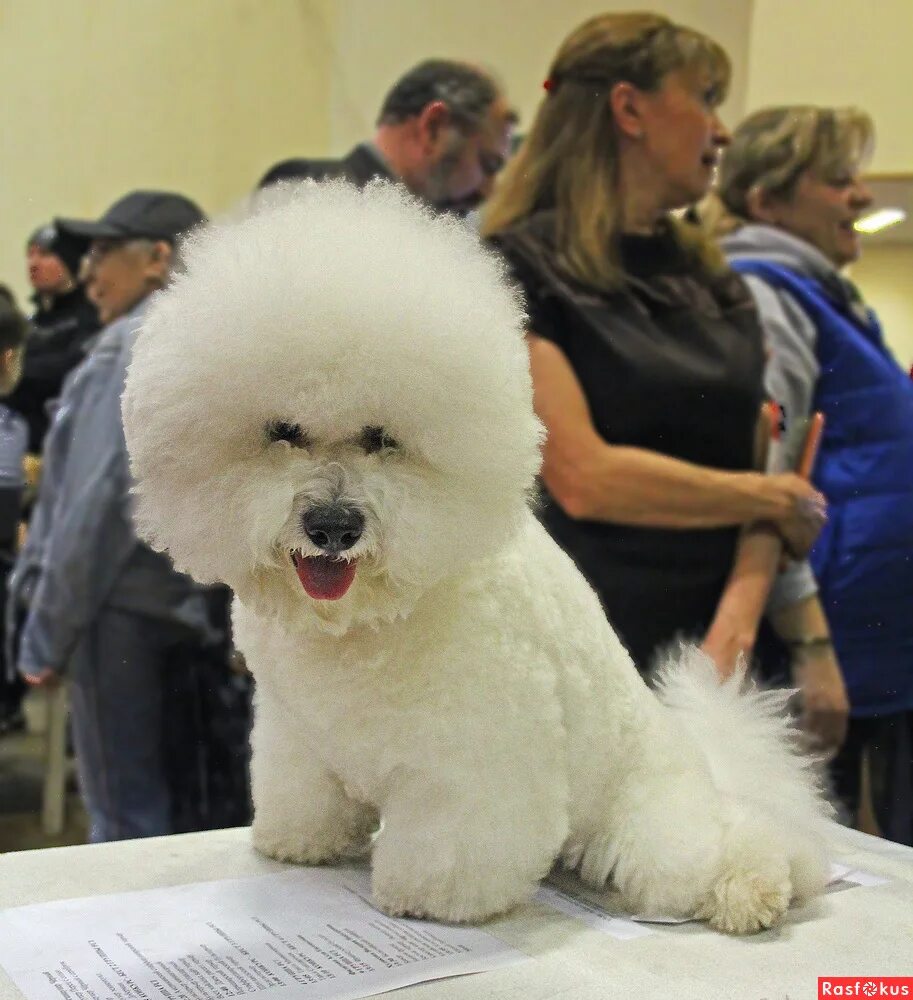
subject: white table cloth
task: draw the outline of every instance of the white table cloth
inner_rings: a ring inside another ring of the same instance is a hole
[[[830,892],[802,910],[793,910],[782,927],[748,938],[729,938],[698,924],[656,927],[655,934],[634,940],[617,940],[550,909],[531,903],[485,926],[487,930],[530,956],[528,962],[487,973],[421,984],[397,992],[406,1000],[549,1000],[560,997],[564,1000],[724,1000],[803,1000],[817,997],[818,975],[913,976],[913,850],[855,833],[846,833],[849,849],[835,860],[891,880],[887,884]],[[41,902],[268,873],[284,867],[253,852],[247,828],[170,837],[14,853],[0,856],[0,909]],[[22,995],[0,969],[0,999],[21,1000]]]

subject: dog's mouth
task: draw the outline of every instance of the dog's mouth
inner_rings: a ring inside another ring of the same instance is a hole
[[[305,556],[298,552],[292,552],[291,557],[299,579],[305,591],[311,598],[319,600],[339,600],[349,589],[356,575],[357,560],[338,559],[327,556]]]

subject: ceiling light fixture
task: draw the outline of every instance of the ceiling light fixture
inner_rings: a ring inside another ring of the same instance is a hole
[[[904,210],[897,208],[884,208],[869,214],[856,221],[854,228],[859,232],[867,234],[875,233],[895,224],[902,222],[907,218],[907,214]]]

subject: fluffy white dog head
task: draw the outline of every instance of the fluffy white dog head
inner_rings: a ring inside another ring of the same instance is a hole
[[[137,486],[137,524],[142,535],[200,581],[224,581],[255,612],[340,633],[357,622],[372,624],[406,614],[424,589],[511,540],[539,462],[540,427],[533,414],[521,306],[495,258],[481,249],[474,234],[457,220],[435,217],[396,186],[375,183],[362,192],[341,183],[305,185],[269,196],[244,220],[214,225],[193,237],[186,251],[186,271],[151,306],[130,367],[123,405],[125,429]]]

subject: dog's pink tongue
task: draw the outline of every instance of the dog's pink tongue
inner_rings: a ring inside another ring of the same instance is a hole
[[[306,557],[294,552],[293,559],[300,582],[308,595],[314,599],[329,600],[337,600],[345,594],[353,582],[356,570],[356,561],[337,560],[324,556],[316,556]]]

